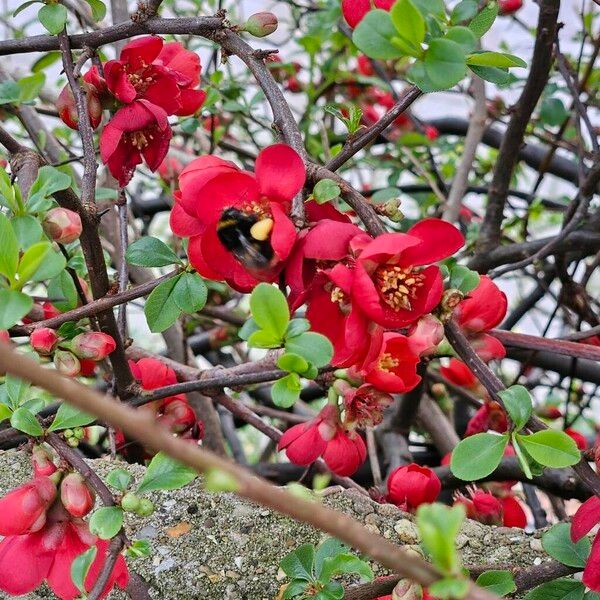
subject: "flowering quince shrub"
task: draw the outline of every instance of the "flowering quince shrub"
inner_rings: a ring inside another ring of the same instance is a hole
[[[139,517],[151,516],[158,493],[192,484],[202,464],[207,491],[239,493],[328,532],[317,546],[300,539],[277,556],[283,575],[268,589],[245,589],[249,597],[339,599],[454,600],[488,595],[587,600],[600,591],[600,446],[595,412],[600,354],[598,306],[598,142],[595,4],[579,6],[566,29],[558,25],[558,1],[486,0],[291,0],[241,19],[246,2],[141,2],[126,20],[99,0],[77,3],[18,2],[4,18],[15,39],[0,40],[0,55],[19,55],[19,79],[5,65],[0,72],[0,444],[32,455],[32,477],[0,498],[0,591],[10,596],[28,594],[44,583],[58,599],[103,598],[126,588],[139,556],[154,560],[151,540],[131,538]],[[491,548],[506,527],[544,529],[541,544],[550,561],[537,564],[464,564],[456,539],[466,517],[483,524]],[[325,510],[334,485],[349,488],[415,522],[420,551],[398,554],[389,540]],[[286,496],[242,470],[249,465],[279,485],[291,481]],[[121,458],[106,476],[98,476],[93,457]],[[396,575],[374,579],[373,556]],[[261,569],[257,583],[269,569],[244,553],[244,564]],[[144,476],[134,479],[127,464],[145,464]],[[158,587],[140,595],[169,597]],[[510,52],[513,45],[531,64]]]

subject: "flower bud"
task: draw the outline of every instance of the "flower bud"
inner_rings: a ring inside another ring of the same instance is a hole
[[[421,600],[423,596],[422,589],[420,585],[408,579],[400,579],[392,591],[392,600]]]
[[[33,331],[30,336],[30,343],[33,349],[40,355],[51,355],[59,339],[58,334],[53,329],[47,328],[40,328]]]
[[[584,435],[577,431],[571,428],[568,428],[563,431],[574,440],[577,446],[580,451],[584,451],[588,448],[588,443]]]
[[[54,364],[58,371],[67,376],[74,377],[78,375],[80,371],[80,363],[77,357],[71,352],[64,350],[57,350],[54,355]]]
[[[155,508],[152,502],[145,498],[141,498],[140,501],[139,506],[136,512],[139,516],[149,516],[154,513]]]
[[[42,528],[45,523],[45,513],[56,497],[56,485],[47,477],[37,477],[10,492],[0,499],[0,535],[4,536],[15,535],[20,535],[37,531]]]
[[[71,437],[66,440],[66,443],[73,448],[78,447],[79,443],[80,440],[78,438],[74,437]]]
[[[395,504],[405,511],[413,511],[422,504],[431,503],[436,500],[441,490],[441,483],[438,477],[430,468],[412,463],[395,469],[390,475],[388,481],[388,501]]]
[[[121,506],[124,511],[129,512],[137,512],[139,509],[141,503],[141,499],[133,493],[129,492],[124,495],[121,501]]]
[[[434,315],[428,314],[419,319],[419,320],[411,329],[409,333],[408,340],[409,349],[416,354],[420,356],[426,356],[435,352],[439,344],[444,337],[444,328],[442,323]]]
[[[382,214],[392,221],[398,223],[402,221],[405,217],[404,213],[400,210],[400,200],[396,198],[391,199],[384,203],[381,209]]]
[[[254,36],[259,38],[267,36],[276,31],[278,24],[277,16],[270,12],[260,12],[254,14],[249,17],[244,26],[244,30]]]
[[[79,473],[71,472],[61,481],[60,493],[61,501],[66,510],[73,516],[79,518],[84,516],[92,510],[95,502],[95,497],[83,478]]]
[[[67,84],[60,93],[56,102],[56,107],[62,121],[71,129],[78,130],[78,114],[75,99],[73,93],[69,84]],[[92,86],[86,83],[82,83],[82,88],[85,92],[90,123],[93,129],[96,129],[100,123],[102,118],[102,104],[97,90]]]
[[[57,471],[57,467],[52,460],[51,456],[40,446],[34,446],[32,453],[32,464],[35,477],[48,477]]]
[[[174,433],[181,433],[194,426],[196,419],[196,415],[194,411],[187,401],[179,398],[174,397],[166,400],[163,405],[164,409],[162,414],[158,418],[159,422],[167,427]]]
[[[100,332],[85,332],[76,336],[69,342],[68,347],[78,358],[87,359],[98,361],[103,359],[115,350],[116,344],[114,340],[110,335]]]
[[[444,292],[442,297],[441,304],[442,308],[446,311],[452,312],[460,303],[464,299],[464,294],[460,290],[456,289],[449,289]]]
[[[499,0],[498,4],[499,8],[499,15],[506,16],[512,14],[519,10],[523,4],[522,0]]]
[[[432,141],[436,140],[439,136],[439,131],[436,127],[429,125],[427,125],[424,130],[425,134],[428,139]]]
[[[97,366],[96,362],[90,359],[80,359],[80,375],[84,377],[93,377]]]
[[[501,525],[503,522],[503,507],[499,500],[492,495],[481,490],[470,490],[470,499],[461,493],[456,494],[455,504],[462,504],[466,509],[467,517],[488,525]]]
[[[45,232],[53,241],[63,244],[68,244],[78,239],[82,231],[82,225],[80,217],[76,212],[62,207],[58,207],[52,209],[47,212],[42,224]]]

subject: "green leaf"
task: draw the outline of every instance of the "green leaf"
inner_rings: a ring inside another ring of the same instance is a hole
[[[54,419],[48,429],[48,431],[53,431],[78,427],[88,425],[96,420],[95,416],[81,411],[77,408],[63,401],[56,414]]]
[[[307,580],[303,580],[293,579],[286,587],[284,593],[281,600],[287,600],[293,598],[302,594],[307,590],[308,584]]]
[[[550,126],[559,126],[570,116],[564,104],[559,98],[551,97],[544,100],[541,105],[539,115],[544,123]]]
[[[0,290],[0,329],[8,329],[28,313],[33,308],[33,300],[28,296],[20,292],[12,290]]]
[[[461,80],[465,75],[466,71],[466,57],[463,48],[457,43],[447,39],[438,39],[431,40],[424,59],[425,72],[434,85],[442,89],[447,89],[451,88]]]
[[[542,535],[542,545],[545,551],[553,558],[565,565],[583,569],[586,565],[591,549],[591,543],[589,538],[584,536],[577,543],[571,542],[570,531],[571,527],[569,523],[558,523]]]
[[[108,473],[106,477],[106,482],[112,487],[120,491],[126,491],[131,482],[132,478],[131,474],[124,469],[115,469]]]
[[[272,332],[259,329],[253,332],[248,338],[247,342],[249,347],[253,347],[266,349],[273,348],[277,348],[281,346],[281,339]]]
[[[291,320],[288,324],[285,335],[286,339],[288,338],[297,336],[305,332],[310,330],[310,323],[307,319],[303,318],[296,318]]]
[[[281,291],[272,285],[265,283],[261,283],[253,289],[250,299],[250,307],[253,318],[260,328],[276,336],[281,340],[284,337],[288,323],[290,319],[289,308],[285,297]]]
[[[462,265],[455,265],[450,272],[450,278],[449,287],[460,291],[465,294],[475,289],[479,284],[480,278],[478,273]]]
[[[100,0],[86,0],[92,10],[92,14],[94,21],[99,21],[103,20],[106,14],[106,7],[104,3]]]
[[[271,388],[271,395],[273,403],[278,407],[287,408],[291,407],[298,399],[300,395],[301,387],[300,379],[297,373],[291,373],[276,381]]]
[[[62,272],[64,272],[66,265],[66,260],[60,251],[52,251],[46,254],[43,261],[34,274],[30,277],[30,281],[36,282],[51,279],[57,276]]]
[[[469,24],[469,28],[477,37],[481,38],[492,26],[498,14],[498,6],[497,2],[490,2],[477,14]]]
[[[318,368],[325,366],[329,363],[333,355],[333,347],[329,339],[322,335],[314,332],[306,332],[297,336],[287,339],[285,345],[286,351],[299,355]]]
[[[413,48],[417,56],[422,55],[422,50],[421,45],[425,39],[426,27],[425,20],[419,9],[415,6],[411,0],[399,0],[391,7],[390,14],[392,22],[403,41]]]
[[[260,328],[252,318],[249,318],[244,324],[238,331],[238,337],[243,340],[247,341],[254,332],[260,331]]]
[[[463,598],[467,594],[469,586],[469,582],[467,579],[449,576],[438,580],[429,586],[428,589],[432,596],[441,600],[454,600],[458,598]]]
[[[162,489],[169,490],[181,488],[191,482],[197,475],[196,471],[177,461],[162,452],[160,452],[154,456],[149,465],[142,481],[138,489],[139,493]]]
[[[42,3],[42,0],[28,0],[17,7],[12,14],[13,17],[17,16],[18,14],[30,6],[36,3]]]
[[[476,583],[479,586],[497,595],[502,596],[516,591],[516,586],[512,575],[509,571],[499,570],[491,570],[483,573],[477,578]]]
[[[528,435],[517,435],[516,437],[522,446],[532,458],[542,465],[555,468],[562,468],[576,464],[581,458],[580,453],[574,440],[562,431],[548,429]]]
[[[123,510],[118,506],[100,507],[93,513],[89,521],[89,528],[91,533],[103,539],[107,540],[116,536],[121,529],[123,524]]]
[[[73,561],[71,565],[71,579],[78,590],[84,595],[87,593],[85,587],[85,580],[88,574],[90,568],[96,557],[97,552],[97,548],[95,545],[77,556]]]
[[[159,239],[154,237],[143,237],[131,244],[126,250],[125,257],[128,263],[133,265],[147,267],[160,267],[175,264],[181,264],[179,257],[163,242]]]
[[[533,476],[532,471],[530,464],[530,458],[527,454],[521,447],[517,439],[517,434],[513,433],[511,437],[512,444],[514,449],[521,468],[528,479],[532,479]]]
[[[201,276],[196,273],[185,272],[181,274],[173,290],[173,300],[178,307],[184,312],[188,314],[193,314],[203,308],[206,303],[208,292],[207,287]]]
[[[363,53],[372,58],[385,60],[399,58],[403,53],[395,46],[391,42],[392,38],[397,37],[397,31],[388,12],[380,9],[369,11],[354,30],[352,38],[354,43]]]
[[[340,196],[341,190],[337,183],[330,179],[323,179],[318,181],[313,190],[313,197],[319,205],[332,200]]]
[[[508,434],[498,435],[487,433],[479,433],[463,439],[453,450],[451,460],[451,471],[458,478],[467,481],[472,481],[484,478],[495,470],[503,456],[509,438]]]
[[[433,16],[440,19],[445,19],[445,5],[443,0],[413,0],[413,4],[418,8],[425,17],[429,16]]]
[[[516,430],[522,429],[526,424],[531,416],[533,406],[531,396],[528,390],[523,385],[514,385],[504,390],[499,392],[498,395],[502,400],[509,415],[514,424]]]
[[[363,579],[369,581],[373,580],[373,573],[369,565],[364,561],[351,554],[340,554],[325,559],[319,577],[320,582],[328,582],[334,575],[354,573],[358,575]]]
[[[453,8],[451,16],[451,24],[457,24],[466,21],[473,18],[477,13],[478,8],[478,4],[476,0],[462,0]]]
[[[60,4],[46,4],[38,12],[38,19],[50,34],[57,35],[63,30],[67,21],[68,15],[66,7]]]
[[[334,557],[340,554],[346,554],[349,550],[348,546],[335,538],[326,538],[318,547],[315,554],[314,563],[314,570],[316,578],[320,580],[320,574],[323,567],[324,561],[328,558]]]
[[[79,298],[72,278],[67,271],[62,271],[48,283],[48,295],[56,299],[52,303],[61,311],[71,310],[77,306]]]
[[[457,43],[462,47],[465,52],[472,52],[477,46],[477,39],[471,30],[466,27],[460,26],[454,26],[449,29],[445,36],[445,38]]]
[[[467,64],[472,65],[503,68],[516,67],[526,67],[527,63],[520,58],[511,54],[487,51],[470,54],[467,57]]]
[[[522,600],[582,600],[584,596],[585,586],[580,582],[570,579],[558,579],[553,581],[545,583],[529,592]]]
[[[37,437],[43,435],[43,429],[35,416],[27,408],[17,408],[12,415],[10,421],[12,427],[29,435]]]
[[[225,492],[237,492],[240,487],[240,483],[234,475],[221,469],[213,468],[206,471],[204,478],[204,488],[209,491],[214,493]]]
[[[27,249],[21,258],[17,270],[17,275],[18,279],[17,286],[20,289],[32,278],[44,261],[47,255],[52,252],[52,246],[50,242],[42,241],[44,242],[38,242]]]
[[[52,65],[58,61],[61,57],[61,53],[58,51],[52,51],[43,55],[37,60],[33,64],[31,68],[32,72],[36,73],[41,71]],[[34,2],[38,2],[42,3],[41,0],[33,0]]]
[[[8,406],[4,404],[0,403],[0,422],[4,421],[12,415],[12,409]]]
[[[181,274],[162,283],[154,289],[148,297],[144,306],[144,311],[149,328],[154,333],[161,332],[173,325],[181,313],[181,310],[174,301],[173,292]]]
[[[315,547],[311,544],[304,544],[283,558],[279,565],[286,575],[292,579],[297,579],[309,581],[313,579],[313,571],[315,552]]]
[[[0,84],[0,104],[5,104],[18,103],[20,98],[21,90],[16,81],[6,81]]]
[[[472,72],[481,78],[502,87],[509,85],[516,80],[515,76],[510,73],[506,70],[493,67],[481,67],[472,65],[468,67]]]
[[[16,82],[20,89],[19,102],[30,102],[37,97],[45,82],[46,78],[44,73],[39,72],[29,76],[25,77]]]
[[[303,374],[309,367],[308,362],[302,357],[296,354],[286,352],[277,359],[277,366],[281,369],[293,373]]]
[[[0,213],[0,275],[3,275],[10,279],[13,279],[17,269],[19,257],[19,244],[10,220],[2,213]]]
[[[25,400],[27,395],[27,391],[30,389],[31,383],[13,375],[7,374],[5,380],[6,390],[7,394],[11,401],[11,404],[14,409],[18,408]]]
[[[72,180],[70,176],[56,168],[47,165],[40,168],[36,179],[29,190],[27,205],[29,212],[37,212],[41,210],[45,210],[48,208],[43,208],[47,198],[56,192],[67,189],[71,186]]]
[[[132,542],[129,546],[125,552],[126,556],[133,558],[137,558],[146,557],[150,556],[152,549],[150,541],[145,539],[139,539]]]
[[[39,242],[43,234],[42,227],[38,219],[30,215],[25,215],[21,216],[12,217],[11,222],[13,229],[18,241],[19,247],[23,250],[27,249],[37,242]]]

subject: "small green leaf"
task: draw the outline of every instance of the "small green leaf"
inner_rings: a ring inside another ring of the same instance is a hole
[[[12,427],[29,435],[36,437],[43,435],[43,429],[35,416],[27,408],[18,408],[12,415],[10,421]]]
[[[287,408],[291,407],[298,399],[300,395],[301,387],[300,379],[297,373],[291,373],[276,381],[271,388],[271,395],[273,403],[278,407]]]
[[[480,278],[478,273],[462,265],[455,265],[450,272],[450,278],[449,287],[460,291],[465,294],[475,289],[479,284]]]
[[[412,51],[419,57],[422,53],[421,45],[425,38],[426,26],[424,17],[411,0],[399,0],[391,7],[390,14],[393,23],[402,40],[415,50]]]
[[[451,88],[461,80],[465,75],[466,71],[466,56],[462,46],[455,42],[450,40],[437,38],[432,40],[426,53],[424,60],[425,72],[434,85],[439,87],[439,89],[447,89]]]
[[[42,227],[38,219],[30,215],[12,217],[11,223],[21,249],[24,250],[30,247],[37,242],[39,242],[43,234]]]
[[[466,596],[469,588],[469,582],[467,579],[455,577],[443,577],[432,584],[428,587],[428,591],[436,598],[442,600],[452,600]]]
[[[12,409],[8,406],[2,403],[0,403],[0,422],[4,421],[12,415]]]
[[[19,257],[19,245],[18,240],[10,220],[2,213],[0,213],[0,274],[10,279],[14,277],[17,269]]]
[[[395,46],[391,42],[392,38],[397,37],[398,33],[388,12],[380,9],[369,11],[354,30],[352,39],[355,45],[366,55],[372,58],[385,60],[399,58],[403,53]]]
[[[52,250],[46,254],[43,261],[35,272],[30,278],[30,281],[37,282],[51,279],[57,276],[62,272],[64,272],[66,265],[66,260],[62,253],[58,251]]]
[[[499,392],[498,395],[502,400],[510,417],[514,424],[516,430],[522,429],[526,424],[531,416],[533,406],[531,396],[528,390],[523,385],[514,385],[504,390]]]
[[[106,477],[106,482],[111,486],[116,489],[120,491],[126,491],[129,486],[131,482],[132,477],[130,473],[124,469],[119,468],[111,471]]]
[[[281,339],[284,337],[288,323],[290,319],[289,308],[285,297],[281,291],[272,285],[265,283],[261,283],[253,289],[250,299],[250,308],[255,322],[264,330],[271,333]]]
[[[469,28],[477,37],[481,38],[492,26],[498,14],[498,6],[497,2],[490,2],[477,14],[469,24]]]
[[[210,469],[205,473],[204,480],[204,488],[209,491],[214,493],[223,492],[237,492],[241,486],[235,476],[221,469]]]
[[[479,433],[463,439],[453,450],[451,460],[451,471],[458,478],[467,481],[473,481],[484,478],[495,470],[503,456],[509,438],[508,434],[498,435],[487,433]]]
[[[122,527],[123,523],[123,510],[118,506],[109,506],[99,508],[93,513],[89,521],[89,528],[91,533],[105,540],[111,539],[118,534]]]
[[[156,287],[148,297],[144,306],[144,311],[149,328],[154,333],[161,332],[173,325],[180,315],[181,310],[174,301],[173,293],[181,274],[165,281]]]
[[[585,586],[581,582],[570,579],[556,579],[556,580],[542,584],[528,593],[522,600],[583,600],[585,590]]]
[[[253,332],[248,338],[247,342],[249,347],[261,348],[266,349],[280,347],[282,343],[280,337],[269,331],[259,329],[259,330]]]
[[[88,425],[96,420],[95,416],[81,411],[77,408],[65,402],[63,402],[60,406],[51,425],[49,426],[48,431],[57,431],[57,430],[73,428]]]
[[[26,315],[33,308],[33,300],[28,296],[20,292],[12,290],[4,290],[0,289],[0,307],[2,307],[0,311],[0,329],[8,329],[13,326],[16,322]]]
[[[57,299],[52,302],[60,311],[64,311],[71,310],[77,306],[79,298],[72,278],[68,272],[64,270],[48,282],[48,295]]]
[[[39,72],[21,79],[17,83],[20,89],[20,94],[19,98],[20,102],[31,102],[37,97],[45,82],[46,78],[44,73]]]
[[[349,549],[347,545],[335,538],[326,538],[318,547],[315,554],[314,565],[315,578],[320,579],[320,574],[325,560],[336,556],[340,554],[347,554]]]
[[[173,299],[176,305],[184,312],[188,314],[193,314],[203,308],[206,303],[208,292],[206,284],[200,275],[196,273],[185,272],[180,276],[178,281],[173,290]]]
[[[319,577],[320,582],[327,582],[335,575],[352,573],[358,575],[363,579],[369,581],[373,580],[373,573],[369,565],[352,554],[337,554],[336,556],[325,558]]]
[[[87,593],[85,587],[85,580],[88,574],[90,568],[96,557],[97,551],[97,547],[94,545],[75,558],[71,564],[71,579],[78,590],[84,595]]]
[[[431,16],[435,17],[439,19],[445,19],[446,8],[443,0],[413,0],[413,4],[418,8],[425,17]]]
[[[323,179],[318,181],[313,190],[313,197],[318,204],[322,204],[332,200],[340,196],[341,190],[337,183],[330,179]]]
[[[287,327],[285,337],[289,338],[297,336],[305,332],[310,330],[310,323],[307,319],[303,318],[295,318],[290,321]]]
[[[482,67],[471,65],[468,67],[473,73],[485,80],[495,84],[500,87],[504,87],[510,84],[516,80],[515,76],[510,73],[505,69],[501,69],[494,67]]]
[[[562,431],[547,429],[548,430],[539,431],[530,435],[517,435],[516,437],[522,446],[532,458],[542,465],[555,468],[562,468],[576,464],[582,458],[574,440]]]
[[[145,539],[140,539],[132,542],[129,546],[126,551],[126,556],[134,558],[148,557],[151,553],[152,549],[150,541]]]
[[[306,332],[297,336],[287,339],[285,345],[286,351],[301,356],[316,367],[319,368],[328,364],[333,356],[333,347],[329,339],[322,335],[314,332]]]
[[[288,600],[302,594],[306,591],[309,584],[307,580],[294,579],[287,585],[283,594],[282,600]]]
[[[451,20],[452,24],[457,24],[468,20],[473,18],[477,13],[478,8],[478,4],[476,0],[461,0],[454,8],[452,11]]]
[[[576,544],[570,540],[570,523],[558,523],[542,535],[542,545],[545,551],[553,558],[565,565],[583,569],[587,563],[591,548],[591,543],[589,538],[584,536]]]
[[[308,369],[309,365],[307,361],[302,357],[296,354],[287,352],[280,356],[277,361],[277,366],[281,369],[293,373],[303,374]]]
[[[30,188],[27,203],[27,210],[32,213],[48,209],[43,207],[46,199],[54,193],[71,187],[72,180],[70,176],[56,168],[47,165],[42,167],[38,171],[38,176]],[[54,5],[58,7],[63,5]]]
[[[195,470],[173,459],[161,451],[152,458],[143,479],[138,489],[139,493],[162,489],[169,490],[181,488],[191,482],[197,475]]]
[[[17,286],[20,289],[28,282],[37,271],[44,261],[47,255],[49,255],[52,251],[52,246],[50,242],[45,241],[36,243],[26,250],[19,262],[17,270],[17,275],[18,279]]]
[[[94,21],[99,21],[103,20],[106,14],[106,7],[104,3],[100,0],[86,0],[92,10],[92,14]]]
[[[12,14],[13,17],[17,16],[18,14],[30,6],[36,3],[43,3],[42,0],[28,0],[17,7]]]
[[[11,404],[14,409],[18,408],[26,399],[28,390],[30,389],[31,384],[27,381],[9,374],[8,373],[5,380],[6,390],[7,394],[11,401]]]
[[[309,581],[313,579],[313,573],[315,553],[315,547],[311,544],[304,544],[284,557],[280,562],[280,566],[286,575],[292,579],[297,579]]]
[[[238,331],[238,337],[243,340],[247,341],[254,332],[260,331],[260,328],[252,318],[249,318],[244,324]]]
[[[61,57],[61,53],[58,51],[52,51],[42,55],[39,59],[34,62],[31,68],[32,72],[36,73],[42,71],[57,62]],[[33,2],[38,2],[42,3],[41,0],[33,0]]]
[[[50,34],[55,35],[59,34],[64,28],[67,21],[68,15],[66,7],[60,4],[46,4],[38,12],[38,19]]]
[[[477,48],[477,39],[471,30],[466,27],[460,26],[454,26],[447,31],[445,38],[458,43],[466,53],[471,52]]]
[[[500,68],[519,67],[525,68],[528,64],[520,58],[511,54],[487,51],[474,53],[467,56],[467,64],[472,65],[488,67],[496,67]]]
[[[159,239],[154,237],[143,237],[131,244],[126,250],[125,257],[128,263],[133,265],[147,267],[160,267],[175,264],[181,264],[179,257],[163,242]]]
[[[515,592],[517,588],[512,575],[509,571],[499,570],[491,570],[483,573],[477,578],[476,583],[478,586],[500,596]]]

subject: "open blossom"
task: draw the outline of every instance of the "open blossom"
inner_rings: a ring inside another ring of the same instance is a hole
[[[432,311],[438,304],[442,296],[443,286],[440,268],[431,264],[452,255],[464,244],[464,237],[453,225],[437,219],[426,219],[414,225],[407,233],[382,234],[366,245],[356,260],[352,290],[352,301],[376,323],[384,327],[397,328],[411,324],[423,315]]]
[[[4,536],[19,535],[37,531],[43,527],[46,520],[46,511],[55,499],[57,493],[56,486],[52,480],[47,477],[39,476],[13,490],[0,499],[0,535]]]
[[[498,402],[492,400],[488,400],[478,409],[473,417],[469,421],[464,435],[467,437],[479,433],[486,432],[492,430],[500,433],[504,433],[508,427],[506,415],[504,411]]]
[[[387,501],[396,505],[405,511],[414,512],[420,505],[434,502],[440,493],[441,489],[441,483],[438,477],[430,468],[413,463],[396,468],[389,476],[387,485],[388,489]]]
[[[376,8],[389,11],[395,2],[395,0],[374,0],[373,4],[371,0],[342,0],[342,9],[343,15],[346,21],[351,28],[355,28],[358,24],[371,9]]]
[[[248,291],[254,287],[258,280],[273,281],[281,270],[293,247],[296,237],[295,227],[289,217],[292,199],[303,187],[305,180],[305,169],[302,159],[292,148],[284,144],[277,144],[262,150],[256,161],[254,174],[241,170],[232,163],[207,155],[192,161],[182,172],[179,179],[180,192],[175,193],[176,204],[171,213],[171,228],[176,235],[189,238],[188,255],[191,263],[201,275],[214,280],[225,280],[238,291]]]
[[[383,411],[393,403],[393,398],[388,394],[367,383],[355,388],[350,386],[344,391],[343,395],[345,415],[344,422],[346,426],[372,427],[378,425],[383,420]]]
[[[136,167],[144,160],[150,170],[155,171],[160,165],[167,153],[172,133],[168,120],[167,114],[164,109],[144,99],[140,99],[124,106],[117,111],[103,130],[100,139],[100,152],[102,160],[108,167],[110,172],[118,181],[120,186],[125,186],[130,180]]]

